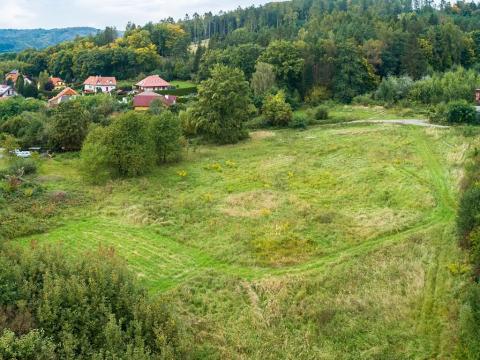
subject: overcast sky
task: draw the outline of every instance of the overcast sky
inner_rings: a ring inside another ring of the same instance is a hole
[[[222,1],[208,0],[69,0],[65,1],[51,0],[0,0],[0,28],[53,28],[77,26],[89,26],[100,28],[107,26],[115,26],[122,31],[129,20],[137,24],[143,24],[150,21],[157,21],[170,16],[177,20],[184,17],[186,13],[191,15],[196,12],[202,14],[208,11],[215,13],[221,10],[232,10],[239,6],[246,7],[252,5],[257,5],[269,2],[264,0],[226,0]]]

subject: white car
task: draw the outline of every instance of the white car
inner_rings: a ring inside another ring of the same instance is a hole
[[[17,149],[12,152],[12,153],[16,155],[17,157],[24,158],[28,158],[32,155],[30,151],[22,151]]]

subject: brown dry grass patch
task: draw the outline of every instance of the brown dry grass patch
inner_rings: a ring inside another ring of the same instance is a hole
[[[277,209],[280,204],[280,200],[277,194],[272,191],[257,190],[237,194],[233,194],[227,197],[221,211],[226,214],[233,217],[255,217],[266,216],[276,209]]]
[[[272,131],[258,130],[260,131],[255,131],[250,133],[250,136],[252,140],[262,140],[268,138],[274,137],[275,135],[276,134]]]

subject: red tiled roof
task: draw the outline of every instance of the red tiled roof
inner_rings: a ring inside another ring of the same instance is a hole
[[[172,95],[166,95],[161,97],[163,98],[162,101],[163,101],[165,105],[170,106],[174,105],[176,103],[177,97]]]
[[[54,103],[58,100],[65,96],[69,96],[67,97],[73,96],[77,96],[79,95],[76,91],[69,87],[68,87],[64,89],[60,92],[60,93],[48,101],[50,103]]]
[[[60,82],[64,83],[63,82],[63,80],[61,78],[57,77],[50,77],[49,80],[54,86],[58,86],[56,85]]]
[[[169,87],[172,85],[166,81],[159,76],[157,75],[151,75],[142,80],[136,84],[136,86],[141,87],[145,87],[149,88],[149,87],[153,88],[158,87]]]
[[[152,102],[157,99],[162,101],[165,105],[170,106],[176,103],[176,96],[168,95],[164,96],[153,92],[144,92],[139,94],[134,97],[133,102],[134,107],[149,107]]]
[[[85,85],[100,86],[116,86],[116,78],[114,77],[91,76],[90,76],[85,80],[83,84]]]
[[[21,73],[17,70],[12,70],[12,71],[8,73],[5,77],[5,80],[10,80],[14,83],[16,83],[17,80],[20,74]]]

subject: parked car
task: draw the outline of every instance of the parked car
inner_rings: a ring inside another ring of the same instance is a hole
[[[32,156],[32,153],[29,151],[23,151],[16,149],[11,152],[17,156],[17,157],[24,158],[28,158]]]

